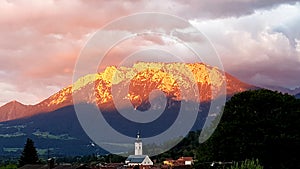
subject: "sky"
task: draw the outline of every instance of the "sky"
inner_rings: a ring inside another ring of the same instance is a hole
[[[0,106],[14,99],[25,104],[35,104],[39,102],[72,83],[73,70],[81,50],[96,31],[118,18],[142,12],[159,12],[177,16],[186,20],[203,33],[212,43],[222,62],[225,71],[245,82],[260,86],[270,85],[291,88],[300,87],[300,1],[284,0],[270,0],[266,1],[252,0],[202,0],[162,1],[158,0],[130,1],[116,1],[50,0],[37,1],[13,0],[0,0],[0,9]],[[160,38],[148,40],[143,45],[164,45]],[[110,57],[117,57],[123,53],[117,50]],[[133,42],[128,45],[122,45],[129,49],[137,44]]]

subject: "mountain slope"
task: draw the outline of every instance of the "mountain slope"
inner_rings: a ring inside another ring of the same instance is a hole
[[[42,156],[47,157],[47,150],[50,149],[50,156],[57,156],[61,155],[65,156],[70,155],[82,155],[86,154],[99,153],[103,154],[105,151],[98,147],[91,147],[89,137],[85,133],[78,122],[76,114],[73,106],[67,106],[57,110],[50,113],[46,113],[30,116],[32,117],[23,118],[0,123],[0,156],[13,156],[18,157],[21,153],[22,149],[27,138],[32,138],[34,141],[36,146],[39,151],[39,155]]]
[[[113,104],[112,89],[116,90],[114,98],[119,98],[123,108],[129,107],[129,103],[138,109],[141,104],[149,103],[149,96],[150,92],[156,89],[163,91],[166,96],[175,100],[181,100],[198,101],[193,97],[196,93],[187,93],[184,97],[179,89],[190,92],[191,87],[194,79],[199,91],[201,92],[198,99],[202,102],[211,100],[225,93],[221,93],[221,87],[226,83],[226,95],[232,95],[236,93],[250,89],[255,87],[242,82],[228,74],[222,72],[216,68],[200,63],[153,63],[139,62],[130,67],[123,67],[117,68],[113,66],[108,67],[102,72],[95,74],[90,74],[80,78],[73,84],[63,89],[39,103],[35,105],[23,105],[15,101],[8,103],[0,108],[0,122],[31,116],[36,114],[50,112],[66,106],[74,104],[73,96],[75,96],[75,101],[79,103],[90,103],[95,104],[103,109],[114,109]],[[129,92],[126,94],[126,88],[129,88]]]
[[[92,146],[90,139],[82,128],[78,120],[73,106],[66,106],[66,107],[47,113],[38,114],[33,116],[4,122],[0,122],[0,156],[18,157],[20,154],[27,137],[34,140],[35,144],[39,151],[41,156],[47,157],[47,149],[50,149],[50,156],[65,156],[86,155],[94,153],[101,154],[108,153],[97,146]],[[181,102],[173,100],[169,100],[167,107],[168,107],[157,120],[147,124],[139,123],[134,123],[126,119],[119,114],[117,110],[109,110],[109,112],[103,112],[102,114],[111,127],[124,134],[133,138],[132,142],[123,144],[110,142],[118,152],[125,152],[120,150],[133,150],[133,142],[136,135],[136,130],[138,129],[143,132],[143,137],[150,137],[161,133],[172,125],[174,121],[177,117]],[[209,103],[202,103],[195,124],[191,130],[197,130],[202,128],[205,121],[212,121],[213,117],[207,117],[208,113]],[[99,113],[97,107],[92,104],[81,104],[85,109],[88,115]],[[106,131],[98,129],[99,134]],[[187,108],[183,111],[189,111]]]
[[[31,109],[29,108],[33,106],[27,106],[20,103],[14,100],[6,104],[1,107],[0,106],[0,111],[1,113],[0,120],[9,120],[17,118],[19,118],[30,115],[26,113],[26,110]]]
[[[300,93],[299,93],[294,96],[298,99],[300,99]]]

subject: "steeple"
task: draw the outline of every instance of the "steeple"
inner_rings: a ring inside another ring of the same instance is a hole
[[[137,136],[136,140],[139,140],[140,138],[140,131],[137,132]]]
[[[136,139],[135,144],[135,155],[142,155],[142,140],[140,138],[140,133],[138,130]]]

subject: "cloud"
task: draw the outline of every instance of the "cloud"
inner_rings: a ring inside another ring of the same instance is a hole
[[[294,61],[295,53],[299,52],[299,39],[299,20],[295,20],[300,17],[293,14],[293,7],[300,5],[281,5],[282,4],[293,4],[297,1],[272,0],[268,1],[246,0],[223,1],[219,0],[213,1],[209,0],[199,1],[194,0],[178,1],[139,1],[89,1],[75,0],[71,2],[66,0],[59,1],[53,0],[38,1],[14,0],[0,1],[0,75],[2,95],[2,102],[8,102],[14,97],[25,103],[35,102],[49,96],[60,88],[70,84],[75,63],[80,51],[91,36],[99,29],[115,19],[139,12],[161,12],[175,15],[190,20],[196,19],[207,30],[207,34],[214,42],[222,57],[224,63],[232,73],[245,79],[246,70],[242,71],[237,71],[238,66],[248,62],[254,66],[265,57],[270,57],[274,54],[273,62],[282,62],[280,51],[290,53],[285,58],[289,64]],[[127,49],[117,49],[111,54],[115,58],[120,58],[119,55],[128,54],[137,46],[153,45],[155,47],[161,46],[168,47],[165,39],[157,37],[144,37],[143,42],[137,45],[136,41],[127,45]],[[272,49],[277,45],[281,46],[277,53],[272,50],[267,50],[269,41]],[[266,10],[270,12],[269,16],[261,17],[259,14]],[[251,53],[260,56],[249,60]],[[185,40],[198,41],[191,36]],[[287,43],[293,44],[295,48],[288,48]],[[182,47],[173,46],[172,50],[178,50]],[[244,40],[248,42],[244,49],[240,45],[245,44]],[[292,10],[285,10],[281,12],[282,6]],[[261,51],[270,52],[264,56]],[[244,58],[236,59],[235,54]],[[7,85],[12,88],[7,89],[2,85]],[[290,80],[291,85],[296,84],[296,82]],[[298,73],[296,70],[285,70]],[[281,23],[276,25],[277,19]],[[113,63],[111,59],[107,64]],[[263,41],[264,36],[268,41]],[[267,25],[271,29],[266,29]],[[143,19],[140,24],[143,25]]]
[[[295,87],[299,86],[300,82],[299,76],[300,72],[300,55],[299,50],[297,47],[298,43],[297,39],[300,32],[293,27],[297,24],[300,17],[300,4],[294,6],[288,5],[283,5],[270,11],[259,12],[246,16],[238,18],[230,18],[207,21],[192,21],[192,23],[207,35],[215,46],[222,60],[226,71],[232,74],[246,82],[257,85],[275,85],[289,87]],[[283,25],[285,25],[285,31],[278,31],[278,27]],[[289,17],[285,17],[288,12]],[[289,34],[284,32],[292,32]]]
[[[10,84],[4,83],[0,83],[0,88],[1,96],[2,96],[0,100],[0,105],[4,105],[5,104],[9,101],[15,100],[20,101],[26,104],[29,104],[36,103],[39,101],[40,97],[38,97],[37,93],[32,93],[24,91],[20,91],[16,90],[15,86]]]
[[[296,39],[300,39],[300,33],[299,29],[300,25],[300,18],[298,15],[296,19],[296,17],[287,19],[285,22],[283,22],[277,26],[273,28],[274,33],[275,32],[278,32],[284,34],[289,40],[290,44],[296,47],[297,44]]]
[[[175,10],[175,13],[186,18],[200,18],[213,19],[220,18],[235,17],[239,17],[252,14],[259,10],[271,9],[276,7],[282,4],[293,4],[299,1],[295,0],[271,0],[267,1],[251,0],[232,0],[228,1],[220,0],[212,0],[214,1],[208,0],[201,1],[193,0],[187,0],[183,1],[175,1],[181,5],[173,4],[169,7],[171,11]]]

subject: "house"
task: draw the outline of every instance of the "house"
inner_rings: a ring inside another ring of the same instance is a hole
[[[143,166],[152,166],[153,164],[153,163],[148,155],[143,155],[142,150],[142,140],[140,138],[140,134],[138,131],[137,136],[137,137],[134,144],[135,150],[135,154],[133,155],[129,155],[127,159],[125,161],[125,166],[134,166],[138,165]]]
[[[163,165],[172,166],[174,165],[175,160],[171,159],[167,159],[163,161]]]
[[[176,160],[176,164],[179,165],[192,165],[193,163],[193,158],[191,157],[180,157],[180,158]]]
[[[163,161],[163,165],[174,167],[172,166],[191,166],[193,163],[194,162],[192,157],[181,157],[176,160],[170,159],[165,159],[167,160]]]

